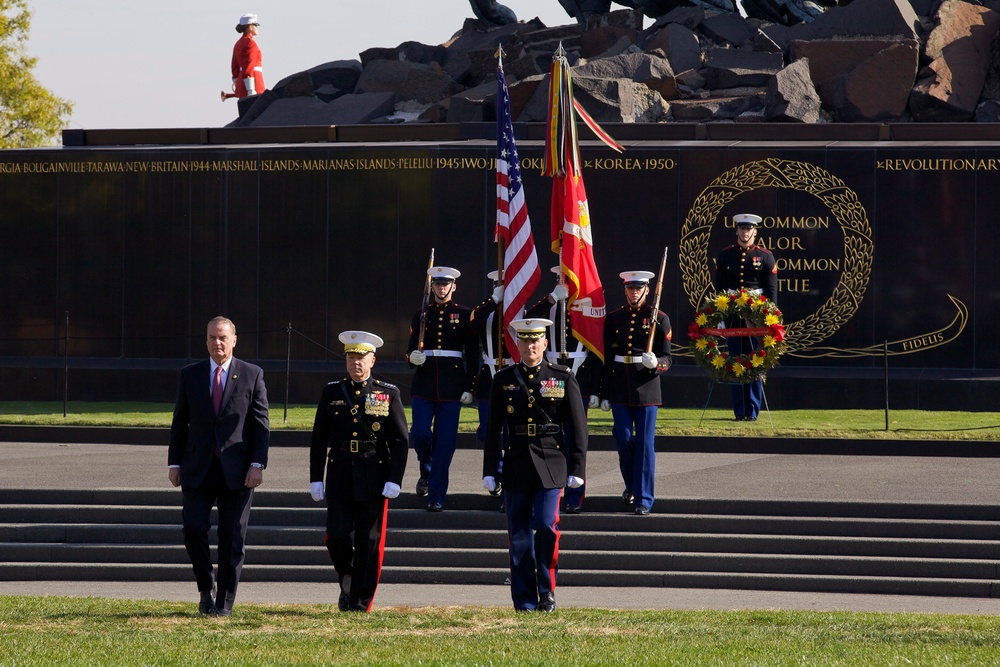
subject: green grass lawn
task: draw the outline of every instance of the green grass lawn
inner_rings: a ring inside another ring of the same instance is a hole
[[[192,603],[0,595],[0,665],[468,665],[722,665],[726,666],[993,665],[1000,663],[1000,618],[992,616],[828,612],[742,611],[627,611],[563,608],[552,614],[518,614],[508,609],[468,607],[380,609],[370,614],[340,614],[334,605],[238,605],[231,619],[199,617]]]
[[[903,410],[890,412],[889,430],[885,430],[885,412],[878,410],[793,410],[762,413],[757,423],[733,422],[730,410],[664,408],[659,411],[658,433],[665,435],[698,436],[734,435],[768,437],[878,438],[971,440],[1000,440],[1000,413],[992,413]],[[173,405],[165,403],[130,403],[70,402],[64,418],[62,402],[0,402],[0,424],[77,425],[145,427],[168,427]],[[284,405],[276,404],[271,407],[271,424],[274,429],[311,429],[315,411],[314,405],[289,405],[286,421]],[[611,414],[591,409],[589,413],[590,433],[610,434],[612,425]],[[478,418],[475,408],[464,408],[461,414],[460,430],[474,431]]]

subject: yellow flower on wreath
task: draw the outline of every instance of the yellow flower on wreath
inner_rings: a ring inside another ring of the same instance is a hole
[[[772,313],[768,313],[765,317],[765,325],[770,326],[776,325],[780,322],[780,318],[776,315]]]
[[[735,377],[738,378],[742,376],[746,370],[742,363],[734,363],[732,367],[732,372]]]
[[[695,320],[698,325],[704,327],[708,322],[708,318],[705,313],[701,312],[697,316]]]
[[[725,359],[721,355],[717,355],[710,360],[715,368],[721,368],[725,366]]]
[[[725,294],[719,294],[715,301],[715,305],[716,309],[722,312],[728,311],[727,310],[730,302],[729,297]]]
[[[773,348],[776,343],[774,337],[769,335],[763,336],[762,342],[763,346],[769,348]]]
[[[752,357],[751,362],[754,367],[759,367],[763,365],[765,361],[765,357],[757,354],[754,354]]]

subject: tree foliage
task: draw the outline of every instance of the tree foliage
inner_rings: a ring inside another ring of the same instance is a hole
[[[27,55],[26,44],[29,33],[31,15],[26,0],[0,0],[0,148],[20,148],[41,146],[55,143],[72,110],[72,104],[52,94],[37,81],[32,72],[37,60]]]

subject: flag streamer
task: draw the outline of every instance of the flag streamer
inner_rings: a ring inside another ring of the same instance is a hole
[[[550,75],[549,108],[543,174],[554,178],[550,216],[551,248],[559,254],[562,274],[568,293],[567,306],[573,337],[604,361],[603,329],[606,307],[603,289],[594,258],[590,212],[582,174],[582,165],[576,123],[577,114],[605,144],[618,151],[624,150],[583,109],[573,97],[572,78],[564,50],[561,45],[554,55]]]

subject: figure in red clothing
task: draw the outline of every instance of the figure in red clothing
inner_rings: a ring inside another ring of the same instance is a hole
[[[231,66],[232,70],[233,89],[237,98],[243,98],[251,95],[260,94],[265,91],[262,69],[262,54],[254,39],[259,30],[258,18],[256,14],[244,14],[239,20],[236,30],[242,35],[234,46]]]

